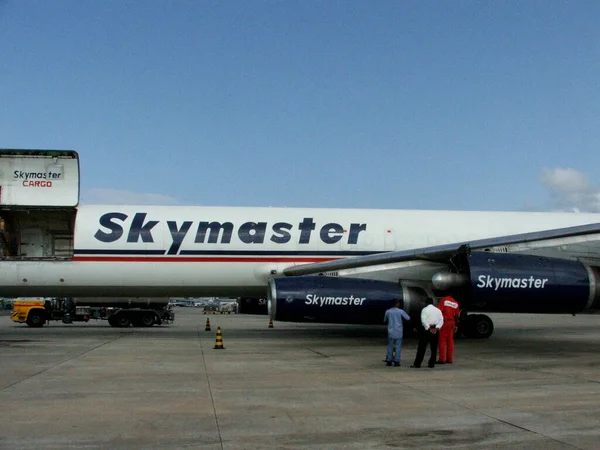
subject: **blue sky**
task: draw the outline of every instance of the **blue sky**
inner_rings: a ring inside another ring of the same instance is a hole
[[[567,2],[367,1],[184,1],[0,0],[0,147],[74,149],[80,153],[82,198],[89,203],[172,203],[206,205],[504,210],[577,208],[600,212],[600,154],[600,3],[593,1]]]

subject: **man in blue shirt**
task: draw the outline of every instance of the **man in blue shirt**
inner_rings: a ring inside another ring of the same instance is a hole
[[[385,312],[384,323],[388,323],[388,345],[386,359],[386,366],[392,366],[392,362],[396,368],[400,366],[402,340],[403,336],[403,319],[409,321],[410,319],[409,315],[403,310],[399,308],[400,303],[399,300],[393,300],[392,307]],[[393,351],[395,347],[395,356],[393,356]]]

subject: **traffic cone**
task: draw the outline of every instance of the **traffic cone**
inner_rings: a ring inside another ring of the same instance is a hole
[[[222,334],[220,327],[217,328],[215,345],[214,349],[224,349],[223,343]]]
[[[274,328],[274,326],[272,318],[271,318],[269,322],[268,328]]]
[[[211,331],[211,328],[209,318],[207,318],[206,322],[205,331]]]

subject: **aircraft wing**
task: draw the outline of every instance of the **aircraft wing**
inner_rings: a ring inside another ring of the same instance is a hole
[[[576,260],[595,265],[600,265],[600,222],[584,225],[488,238],[408,250],[388,252],[317,263],[294,266],[284,269],[283,274],[287,276],[294,276],[316,274],[351,269],[370,268],[374,270],[386,267],[395,267],[400,273],[410,268],[415,269],[428,267],[432,269],[448,264],[451,258],[458,253],[474,250],[496,252],[511,252],[544,256],[552,256]]]

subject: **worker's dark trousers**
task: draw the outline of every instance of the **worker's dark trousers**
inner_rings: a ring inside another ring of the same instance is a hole
[[[436,361],[438,341],[438,335],[434,334],[420,326],[419,327],[419,337],[417,353],[413,365],[417,367],[420,367],[425,355],[428,345],[431,349],[431,355],[428,363],[429,367],[433,367]]]

